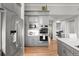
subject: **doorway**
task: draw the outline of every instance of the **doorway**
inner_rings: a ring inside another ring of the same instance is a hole
[[[49,20],[49,36],[52,41],[53,38],[53,20]]]

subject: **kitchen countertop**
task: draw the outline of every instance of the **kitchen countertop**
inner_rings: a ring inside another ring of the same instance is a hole
[[[79,48],[75,46],[79,45],[79,39],[73,39],[75,40],[68,38],[57,38],[57,40],[61,40],[59,41],[63,42],[73,48],[77,50],[78,52],[79,50]]]

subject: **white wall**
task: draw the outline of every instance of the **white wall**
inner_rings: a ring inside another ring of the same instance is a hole
[[[71,32],[72,34],[73,32],[77,34],[77,35],[79,39],[79,16],[74,16],[76,17],[72,17],[68,19],[66,19],[62,21],[61,22],[61,28],[64,32],[67,38],[69,36],[67,35]],[[56,22],[54,20],[53,27],[53,35],[55,39],[56,36]],[[71,21],[74,20],[73,22]],[[71,22],[72,22],[72,23],[71,24]]]
[[[69,25],[71,28],[71,26],[75,29],[73,30],[74,29],[69,29],[69,33],[70,31],[74,31],[77,35],[79,39],[79,16],[77,16],[71,19],[75,21],[72,23],[74,25]]]
[[[54,20],[53,25],[53,38],[56,38],[56,22]]]

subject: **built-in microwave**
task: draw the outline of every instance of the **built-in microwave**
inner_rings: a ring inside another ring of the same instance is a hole
[[[32,28],[36,28],[36,24],[29,24],[29,28],[32,29]]]
[[[44,34],[48,33],[48,28],[41,28],[40,31],[40,33]]]

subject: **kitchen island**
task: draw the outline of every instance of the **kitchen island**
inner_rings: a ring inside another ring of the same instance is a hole
[[[58,50],[58,55],[61,56],[79,56],[79,40],[77,38],[76,40],[74,39],[75,40],[68,38],[57,38]]]

